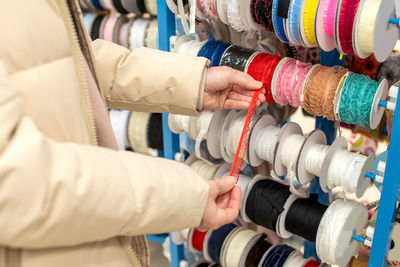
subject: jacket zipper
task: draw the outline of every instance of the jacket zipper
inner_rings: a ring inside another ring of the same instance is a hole
[[[72,52],[77,71],[78,78],[80,85],[81,97],[84,101],[83,110],[85,117],[90,143],[91,145],[97,145],[98,143],[96,130],[93,113],[92,106],[89,93],[88,85],[84,69],[84,57],[82,53],[78,37],[77,31],[75,27],[72,14],[70,9],[67,3],[68,0],[59,1],[61,9],[64,14],[62,15],[65,17],[67,30],[70,37],[71,42],[72,46]]]
[[[86,104],[87,110],[85,111],[87,115],[87,119],[89,135],[92,144],[97,146],[98,142],[93,114],[86,77],[84,71],[83,65],[84,55],[79,56],[82,52],[80,44],[76,27],[74,23],[74,19],[79,21],[75,21],[81,25],[82,23],[79,18],[75,18],[72,14],[73,10],[69,7],[67,1],[75,1],[71,3],[77,4],[76,0],[62,0],[62,11],[68,13],[63,15],[67,18],[67,28],[72,39],[73,45],[72,45],[74,60],[76,62],[76,66],[78,70],[78,75],[81,82],[81,91],[83,94]],[[118,237],[119,240],[129,260],[133,266],[138,266],[138,262],[136,254],[127,242],[124,237]],[[92,62],[88,62],[90,68],[94,70]],[[93,75],[97,83],[97,78],[94,72]]]

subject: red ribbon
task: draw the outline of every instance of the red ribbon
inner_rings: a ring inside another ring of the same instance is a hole
[[[320,266],[320,262],[313,260],[309,262],[303,267],[318,267]]]
[[[272,55],[265,53],[260,53],[254,57],[250,64],[248,68],[247,73],[255,79],[263,82],[264,87],[266,90],[266,101],[270,104],[275,103],[274,99],[272,95],[271,87],[272,79],[274,72],[282,57]]]
[[[203,232],[201,232],[196,229],[194,229],[192,239],[192,247],[201,252],[203,251],[203,246],[205,237],[207,233],[207,231]]]

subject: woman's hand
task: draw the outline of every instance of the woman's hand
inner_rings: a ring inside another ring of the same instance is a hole
[[[212,67],[207,70],[203,100],[203,109],[213,110],[224,109],[244,109],[248,108],[254,91],[259,89],[262,87],[262,83],[253,79],[251,76],[243,72],[238,71],[228,67],[222,66],[224,67]],[[261,102],[265,102],[265,88],[262,94],[259,95],[259,100],[257,104],[258,106]]]
[[[236,177],[228,176],[220,179],[219,178],[209,181],[210,188],[207,205],[200,225],[198,228],[201,231],[205,231],[209,229],[217,229],[226,224],[231,222],[236,219],[239,213],[240,204],[241,200],[241,191],[240,187],[236,186]]]

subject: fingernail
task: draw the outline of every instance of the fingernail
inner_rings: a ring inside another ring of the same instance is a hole
[[[255,81],[254,83],[254,87],[257,88],[261,88],[263,85],[263,83],[259,81]]]

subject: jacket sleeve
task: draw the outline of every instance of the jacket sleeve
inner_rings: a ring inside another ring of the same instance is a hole
[[[189,57],[177,54],[169,53],[147,48],[139,48],[131,52],[127,49],[113,43],[102,40],[95,40],[92,44],[95,65],[98,78],[103,95],[109,108],[113,108],[138,111],[155,112],[167,112],[178,113],[188,115],[197,115],[202,108],[202,100],[206,71],[209,63],[207,59],[199,57]]]
[[[209,186],[188,167],[183,164],[159,158],[154,158],[124,151],[120,152],[94,146],[57,142],[47,137],[39,131],[32,120],[24,115],[21,100],[9,77],[5,72],[4,65],[0,63],[0,228],[0,244],[13,247],[34,248],[75,245],[87,242],[102,240],[116,236],[166,232],[199,225],[207,201]]]

